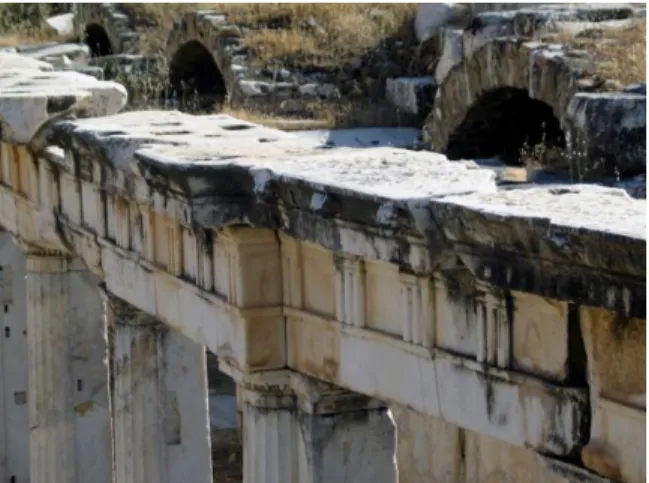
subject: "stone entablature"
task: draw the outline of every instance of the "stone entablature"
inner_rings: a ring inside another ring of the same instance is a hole
[[[245,388],[247,377],[286,369],[372,398],[407,407],[465,429],[552,457],[583,458],[588,467],[629,483],[644,479],[644,433],[637,421],[645,418],[644,350],[645,313],[646,201],[631,199],[624,191],[594,186],[542,187],[499,191],[492,173],[471,163],[450,162],[442,155],[389,148],[336,149],[222,115],[191,116],[173,112],[135,112],[83,120],[53,119],[47,111],[23,109],[48,145],[31,142],[15,107],[23,97],[0,86],[0,121],[4,138],[0,150],[0,225],[27,246],[78,257],[103,281],[104,290],[217,354],[227,370],[244,388],[249,419],[264,428],[293,427],[287,412],[271,421],[259,416],[257,389]],[[84,104],[72,102],[65,113],[84,112]],[[249,481],[276,481],[248,470]],[[41,75],[38,71],[21,71],[24,80]],[[37,84],[33,89],[46,98],[49,92]],[[386,426],[378,414],[375,428]],[[607,468],[597,466],[606,454]],[[630,444],[639,454],[623,450]],[[277,403],[282,411],[293,406]]]

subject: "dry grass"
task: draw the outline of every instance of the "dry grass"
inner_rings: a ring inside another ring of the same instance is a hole
[[[0,34],[0,47],[13,47],[37,44],[47,42],[63,42],[67,40],[60,37],[54,32],[51,30],[42,28],[40,29],[33,29],[33,31],[24,32],[5,35]]]
[[[600,43],[598,53],[601,57],[600,70],[602,77],[610,79],[615,79],[626,85],[646,79],[646,20],[641,20],[633,23],[630,28],[619,31],[611,31],[605,32],[605,37],[609,41]]]
[[[564,32],[552,36],[551,40],[564,43],[574,48],[584,50],[594,54],[599,62],[598,73],[603,79],[613,81],[610,85],[619,87],[646,80],[646,19],[638,19],[625,28],[613,28],[605,26],[597,27],[581,32],[574,36]]]
[[[63,41],[68,40],[59,38],[54,30],[45,25],[41,20],[50,14],[50,9],[48,4],[17,4],[0,4],[0,47],[13,47],[21,45],[27,45],[51,41]]]
[[[366,99],[346,99],[339,101],[299,101],[302,108],[300,114],[295,116],[279,115],[274,111],[261,110],[254,106],[246,106],[242,108],[232,108],[225,106],[219,111],[242,119],[269,127],[285,130],[328,129],[339,129],[361,127],[384,127],[413,126],[413,119],[404,117],[388,103],[379,103]]]
[[[329,129],[336,123],[328,116],[323,116],[323,119],[310,119],[286,117],[276,117],[270,114],[251,110],[252,109],[234,108],[224,106],[218,113],[227,114],[242,120],[272,128],[287,131],[292,131],[316,129]]]
[[[273,66],[279,64],[287,67],[312,66],[336,69],[381,45],[386,39],[395,38],[406,41],[411,39],[416,4],[282,4],[276,3],[224,4],[215,3],[205,4],[139,4],[117,4],[132,19],[139,34],[141,52],[147,54],[163,53],[169,31],[175,22],[188,12],[198,10],[212,10],[226,15],[229,23],[248,29],[244,37],[246,45],[252,51],[255,64]],[[302,102],[304,107],[299,117],[260,109],[256,106],[232,109],[225,106],[225,111],[244,119],[272,127],[293,130],[359,126],[363,124],[372,126],[398,122],[386,116],[396,116],[383,106],[362,105],[363,101],[327,102]]]
[[[253,30],[246,37],[246,44],[254,51],[257,62],[269,63],[273,61],[335,65],[345,62],[380,44],[383,39],[394,37],[407,38],[411,33],[411,27],[417,4],[289,4],[267,3],[235,4],[187,4],[120,4],[120,8],[128,12],[143,30],[142,47],[144,51],[149,52],[162,49],[166,40],[166,36],[175,21],[186,12],[198,9],[211,10],[226,14],[229,22],[244,26]]]

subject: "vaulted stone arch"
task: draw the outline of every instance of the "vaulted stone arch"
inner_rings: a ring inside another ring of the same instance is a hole
[[[602,84],[594,75],[596,64],[587,53],[580,51],[569,51],[565,46],[528,42],[515,38],[497,38],[477,49],[472,55],[453,67],[437,90],[433,109],[424,125],[424,140],[432,150],[451,154],[451,158],[500,156],[509,164],[518,164],[512,151],[525,140],[538,141],[540,134],[550,144],[563,146],[562,123],[571,99],[579,91],[593,91]],[[494,140],[492,136],[501,136],[501,140]],[[481,127],[485,129],[482,135],[478,135]],[[479,143],[491,142],[488,147]]]
[[[128,16],[118,10],[113,4],[99,3],[78,3],[76,7],[74,22],[75,34],[90,47],[93,56],[100,56],[133,52],[137,42],[137,33],[131,28]]]
[[[194,96],[199,108],[209,108],[232,97],[234,93],[235,77],[230,67],[234,48],[238,47],[241,33],[237,26],[229,24],[225,15],[209,11],[197,11],[186,14],[181,20],[176,22],[167,39],[166,54],[169,71],[169,82],[173,95],[179,99]]]
[[[85,26],[84,33],[84,41],[89,47],[93,57],[100,57],[114,54],[113,47],[113,41],[112,43],[104,27],[96,23],[92,23]]]

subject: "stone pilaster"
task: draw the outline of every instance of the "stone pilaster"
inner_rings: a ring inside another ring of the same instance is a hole
[[[94,279],[78,259],[70,259],[61,254],[27,253],[26,291],[27,295],[27,323],[29,387],[27,396],[29,408],[30,438],[30,478],[32,482],[55,483],[112,483],[111,422],[108,383],[106,332],[102,301]]]
[[[183,483],[189,481],[197,483],[211,483],[212,477],[205,348],[170,330],[152,317],[109,295],[106,300],[109,323],[114,331],[114,378],[115,478],[118,483]]]
[[[275,372],[255,375],[241,384],[240,393],[242,399],[244,458],[244,483],[327,483],[352,482],[390,483],[396,482],[395,445],[395,428],[385,406],[364,396],[340,389],[294,373]]]
[[[0,482],[29,482],[29,414],[27,402],[28,380],[28,357],[26,309],[25,278],[25,258],[21,250],[13,241],[10,234],[0,231]]]

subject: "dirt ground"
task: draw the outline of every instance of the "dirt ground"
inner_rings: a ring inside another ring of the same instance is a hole
[[[213,435],[212,440],[213,483],[241,483],[243,479],[242,470],[242,449],[240,440],[238,436],[234,431],[229,434]]]

